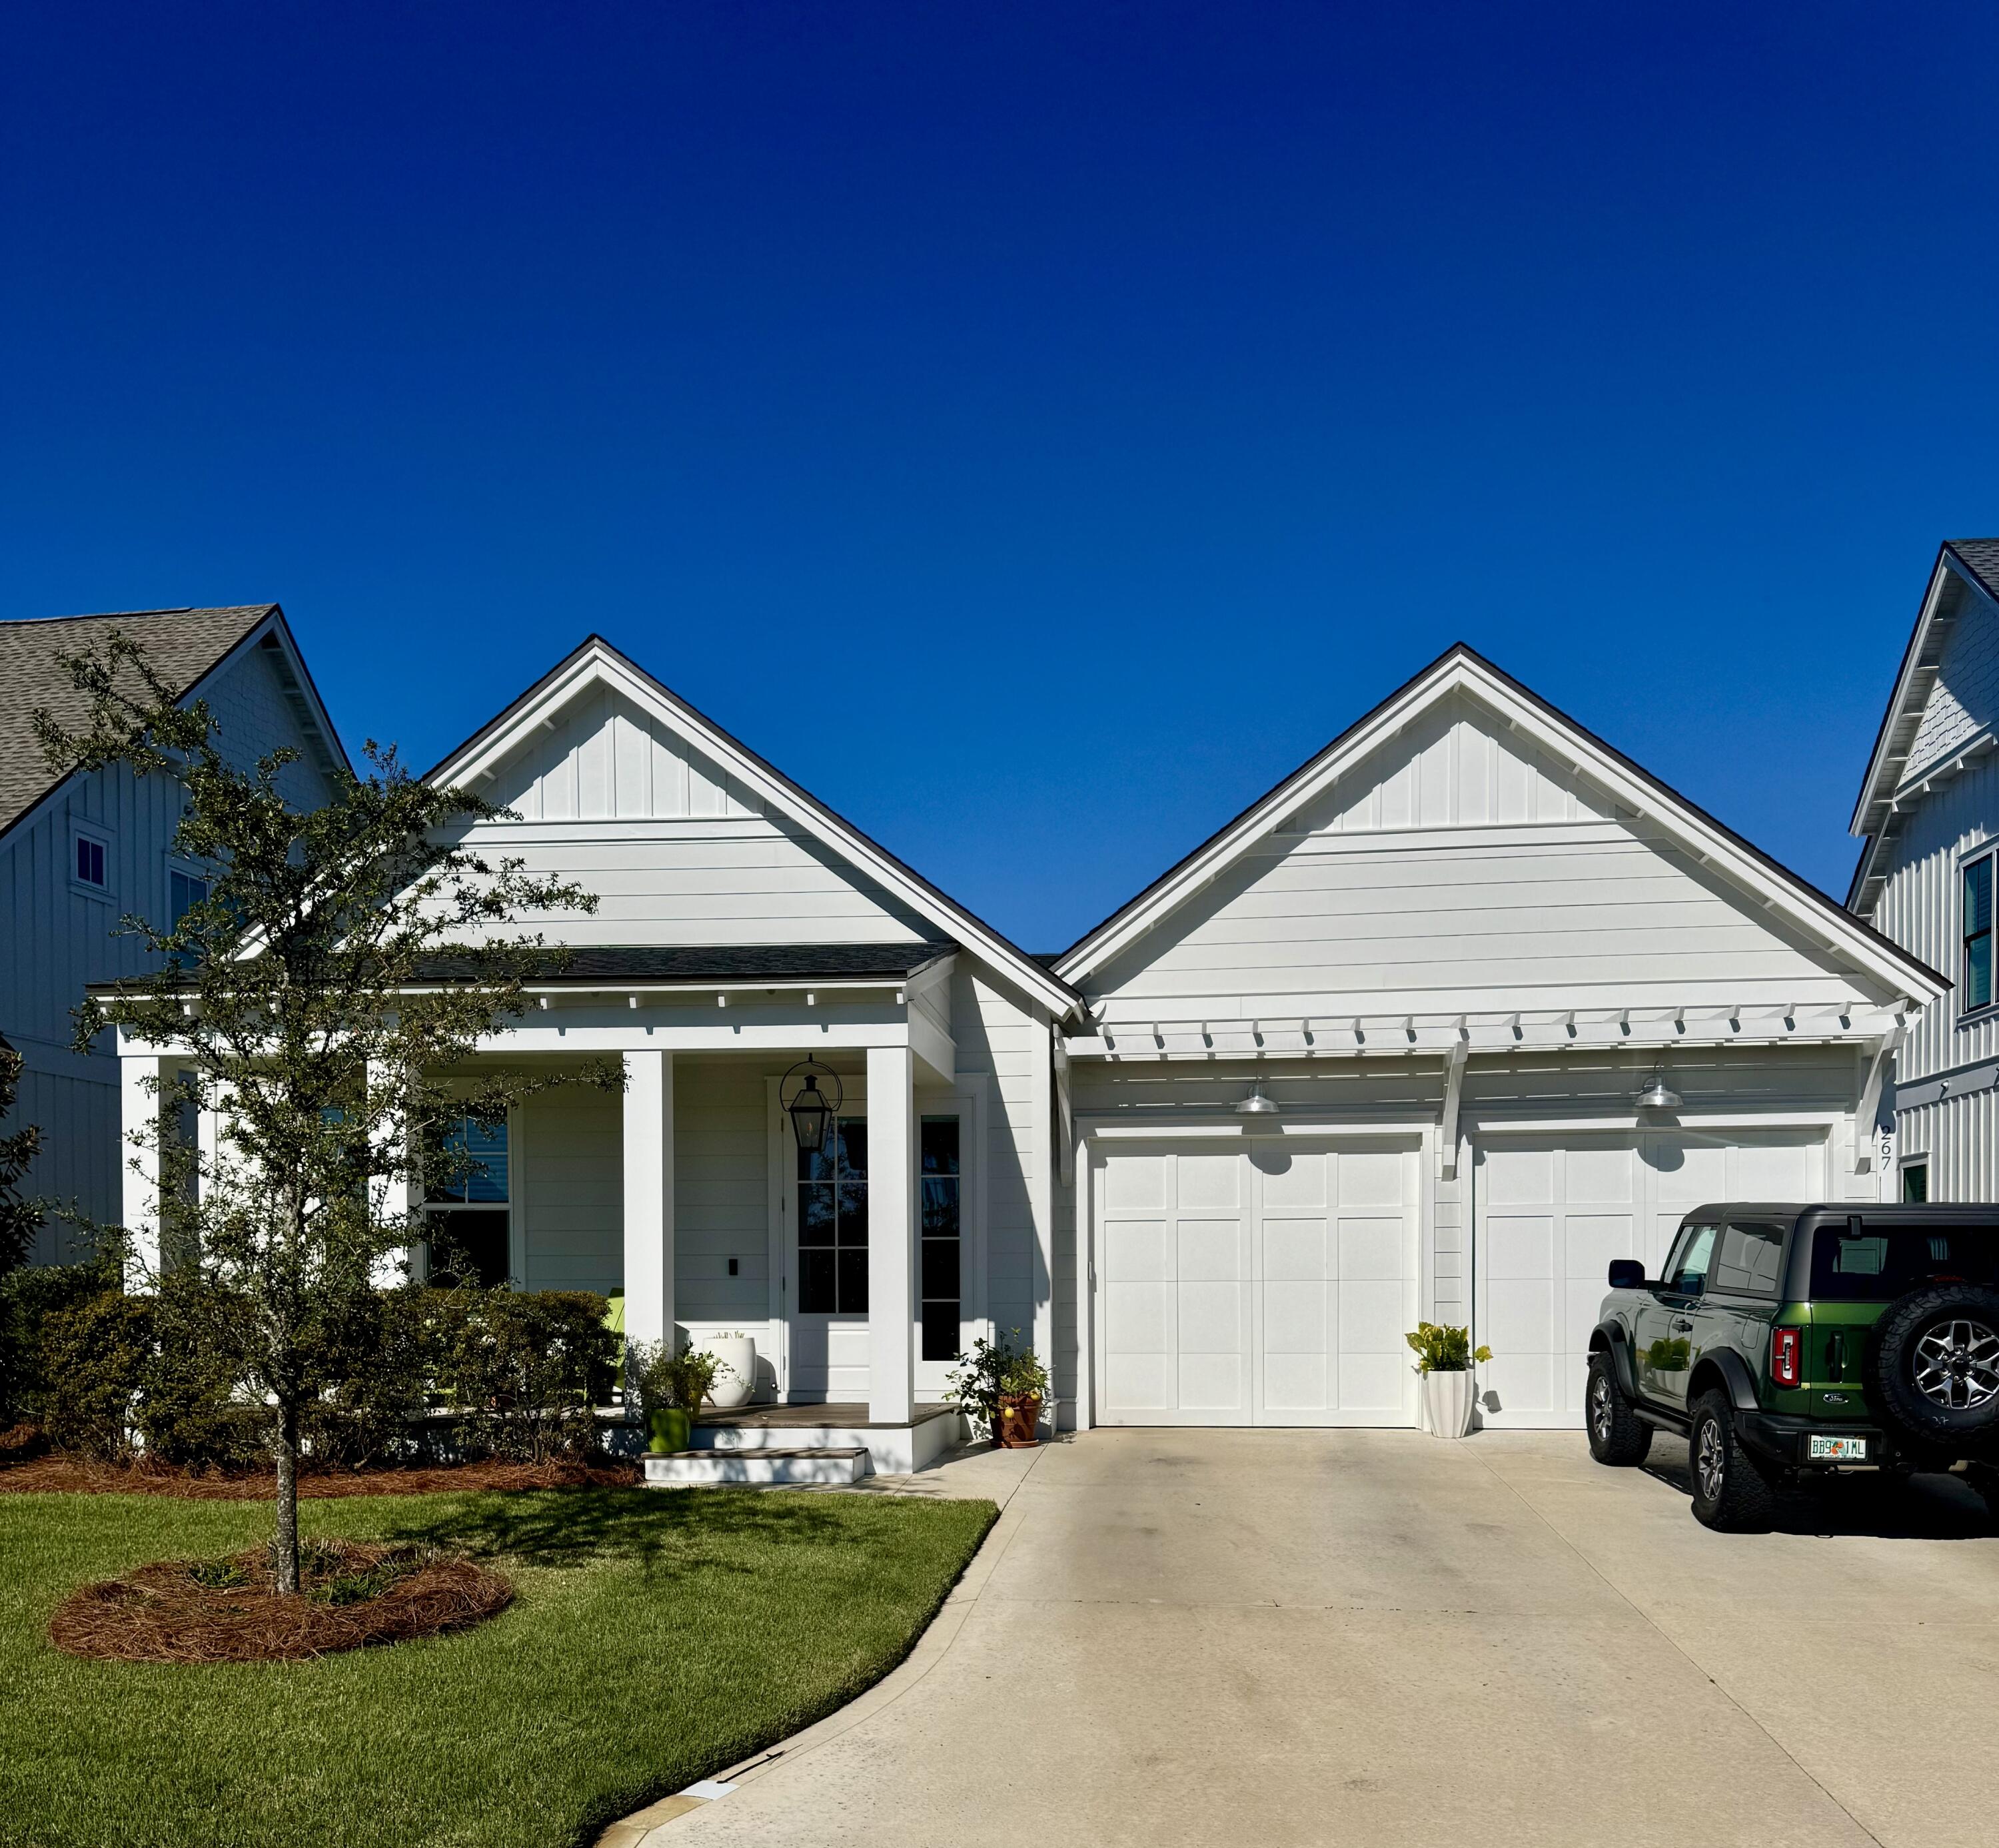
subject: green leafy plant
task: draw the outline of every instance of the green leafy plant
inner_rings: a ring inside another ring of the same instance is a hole
[[[1417,1369],[1420,1373],[1466,1372],[1473,1364],[1489,1362],[1492,1357],[1490,1348],[1481,1345],[1474,1351],[1471,1348],[1469,1328],[1423,1322],[1405,1339],[1418,1356]]]
[[[630,1341],[626,1344],[625,1369],[628,1393],[635,1391],[645,1414],[663,1409],[677,1409],[696,1416],[712,1388],[720,1365],[715,1356],[705,1351],[695,1351],[689,1344],[676,1351],[668,1343]]]
[[[605,1298],[586,1292],[515,1292],[503,1289],[440,1293],[427,1313],[438,1353],[436,1386],[458,1414],[457,1439],[461,1450],[537,1462],[591,1451],[596,1445],[595,1406],[606,1396],[617,1355],[616,1338],[604,1326]]]
[[[970,1351],[957,1355],[957,1365],[948,1377],[945,1398],[971,1421],[975,1430],[989,1430],[998,1419],[1002,1398],[1037,1396],[1046,1399],[1048,1380],[1045,1366],[1031,1347],[1017,1348],[1004,1336],[996,1342],[982,1338],[975,1340]],[[1021,1331],[1017,1327],[1010,1333],[1017,1341]]]

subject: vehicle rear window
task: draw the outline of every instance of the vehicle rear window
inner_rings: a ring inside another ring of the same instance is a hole
[[[1769,1296],[1776,1294],[1782,1254],[1784,1227],[1773,1223],[1748,1222],[1731,1223],[1724,1229],[1719,1251],[1708,1278],[1709,1288],[1717,1291]]]
[[[1863,1221],[1859,1227],[1821,1224],[1814,1235],[1812,1297],[1821,1300],[1888,1300],[1928,1282],[1959,1280],[1983,1285],[1999,1284],[1999,1232],[1992,1228],[1868,1225]]]

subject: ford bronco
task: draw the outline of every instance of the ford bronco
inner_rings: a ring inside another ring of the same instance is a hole
[[[1682,1221],[1661,1278],[1649,1280],[1636,1260],[1613,1261],[1599,1322],[1590,1338],[1585,1417],[1592,1455],[1606,1466],[1643,1462],[1657,1431],[1688,1439],[1694,1514],[1710,1528],[1753,1531],[1770,1524],[1777,1486],[1819,1472],[1961,1470],[1999,1518],[1999,1207],[1840,1204],[1703,1206]]]

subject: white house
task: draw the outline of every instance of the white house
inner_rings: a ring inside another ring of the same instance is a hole
[[[1974,1202],[1999,1199],[1999,997],[1994,965],[1995,849],[1999,836],[1999,539],[1949,542],[1940,549],[1879,732],[1850,825],[1865,840],[1848,898],[1853,912],[1952,978],[1912,1020],[1897,1054],[1888,1143],[1900,1172],[1897,1198]]]
[[[31,724],[39,708],[72,729],[86,722],[87,709],[57,657],[104,648],[115,631],[139,642],[154,669],[186,699],[203,699],[216,715],[222,748],[245,763],[282,746],[301,753],[285,773],[288,796],[303,807],[323,803],[346,758],[279,606],[267,604],[0,622],[0,1034],[23,1057],[24,1072],[12,1119],[40,1126],[42,1149],[24,1184],[36,1196],[76,1206],[97,1221],[116,1220],[121,1207],[119,1067],[107,1040],[86,1056],[72,1050],[72,1015],[88,983],[137,974],[144,963],[140,946],[116,928],[127,914],[168,926],[204,890],[199,869],[176,861],[171,845],[179,815],[176,787],[118,769],[53,779]],[[50,1263],[73,1254],[65,1227],[47,1221],[33,1258]]]
[[[1404,1334],[1420,1317],[1470,1323],[1495,1350],[1487,1417],[1498,1424],[1577,1422],[1586,1340],[1610,1257],[1658,1260],[1682,1212],[1709,1199],[1867,1197],[1876,1189],[1870,1121],[1897,1025],[1942,990],[1940,978],[1473,654],[1455,648],[1050,966],[1017,948],[594,637],[431,773],[509,805],[520,818],[475,829],[479,843],[587,884],[599,909],[539,922],[576,952],[491,1051],[512,1059],[619,1056],[625,1091],[544,1093],[516,1112],[480,1198],[448,1210],[488,1216],[492,1266],[522,1286],[623,1289],[631,1331],[754,1337],[774,1411],[715,1441],[854,1441],[907,1466],[944,1440],[933,1407],[952,1355],[979,1333],[1019,1328],[1051,1365],[1061,1424],[1413,1424],[1417,1410]],[[844,1092],[833,1153],[802,1153],[781,1106],[807,1058]]]

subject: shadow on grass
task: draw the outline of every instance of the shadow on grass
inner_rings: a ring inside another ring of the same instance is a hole
[[[1876,1473],[1858,1473],[1845,1476],[1827,1476],[1779,1489],[1772,1531],[1793,1535],[1935,1540],[1990,1539],[1999,1535],[1999,1523],[1980,1494],[1958,1477],[1922,1473],[1904,1478]],[[1686,1462],[1682,1460],[1647,1462],[1643,1473],[1691,1499],[1691,1484]]]
[[[509,1558],[536,1566],[574,1567],[612,1559],[636,1562],[650,1571],[660,1569],[670,1556],[674,1566],[751,1570],[740,1558],[743,1545],[820,1545],[840,1538],[847,1524],[823,1499],[774,1496],[765,1491],[713,1489],[668,1490],[628,1489],[516,1492],[470,1499],[397,1526],[393,1538],[486,1558]]]

